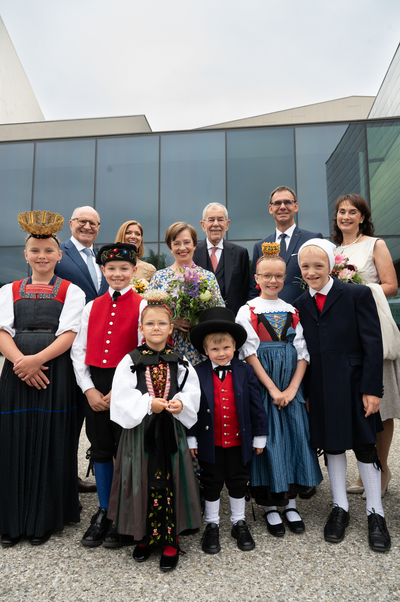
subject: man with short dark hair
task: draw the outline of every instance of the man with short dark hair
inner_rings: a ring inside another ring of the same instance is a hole
[[[200,222],[203,230],[206,234],[206,239],[198,243],[194,252],[193,261],[201,267],[214,273],[217,279],[222,295],[227,307],[236,315],[237,311],[247,300],[247,295],[249,280],[249,257],[247,249],[223,239],[224,235],[228,230],[230,222],[226,206],[216,202],[207,204],[203,211],[203,218]]]
[[[300,287],[301,272],[298,265],[297,256],[298,250],[303,243],[312,238],[323,238],[322,234],[301,229],[295,224],[294,217],[298,210],[298,206],[297,197],[295,191],[286,186],[280,186],[271,192],[269,202],[269,212],[274,218],[276,226],[275,233],[261,240],[254,245],[253,258],[250,282],[249,299],[259,296],[254,277],[257,261],[262,255],[261,244],[267,242],[278,242],[281,247],[280,256],[285,260],[287,273],[284,287],[279,296],[285,301],[292,304],[296,298],[300,296],[303,292]]]

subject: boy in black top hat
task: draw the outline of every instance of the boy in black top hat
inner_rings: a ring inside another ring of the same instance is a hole
[[[220,494],[225,482],[228,489],[231,509],[232,535],[237,541],[238,548],[246,552],[255,548],[255,544],[245,521],[245,496],[250,475],[246,466],[251,459],[254,449],[256,454],[262,453],[268,432],[268,419],[261,400],[259,385],[251,366],[237,359],[234,355],[236,349],[243,345],[247,337],[245,329],[236,323],[234,313],[225,307],[214,307],[206,310],[201,314],[199,324],[192,329],[190,337],[193,345],[200,353],[208,356],[207,360],[195,366],[201,386],[201,398],[197,424],[188,431],[188,444],[193,458],[197,456],[201,469],[200,479],[205,499],[205,512],[206,528],[203,535],[202,548],[204,552],[212,554],[219,552],[219,514]]]

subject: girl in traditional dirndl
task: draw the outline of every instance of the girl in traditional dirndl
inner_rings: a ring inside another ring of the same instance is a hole
[[[58,239],[53,235],[62,227],[63,217],[43,212],[32,212],[19,215],[20,224],[29,234],[26,244],[25,256],[32,269],[32,277],[3,286],[0,292],[0,350],[6,358],[0,381],[0,534],[3,547],[12,547],[25,535],[32,545],[39,545],[48,540],[54,530],[62,530],[65,522],[79,522],[79,503],[77,486],[76,417],[75,383],[69,350],[79,328],[81,313],[85,304],[85,294],[76,286],[54,275],[54,267],[61,257]]]
[[[277,297],[283,287],[286,274],[286,264],[276,253],[280,247],[274,243],[265,251],[273,255],[263,256],[257,264],[255,278],[261,290],[261,295],[240,308],[236,320],[247,330],[247,339],[239,352],[239,357],[252,365],[261,384],[263,401],[268,416],[270,432],[264,454],[254,457],[251,464],[251,492],[257,503],[263,506],[269,532],[276,537],[283,536],[286,530],[276,506],[285,506],[283,513],[292,532],[297,533],[304,531],[305,526],[296,508],[296,495],[321,482],[322,477],[316,453],[310,446],[308,418],[301,384],[309,360],[309,356],[295,308]]]
[[[134,561],[141,562],[147,560],[154,549],[158,547],[162,549],[160,569],[167,572],[177,566],[179,552],[178,537],[183,531],[198,530],[202,524],[198,488],[186,439],[185,427],[190,428],[197,420],[200,398],[200,389],[197,376],[191,365],[182,355],[166,343],[172,332],[171,314],[165,305],[153,305],[148,297],[149,305],[143,310],[140,328],[146,343],[125,356],[116,369],[112,387],[110,411],[112,420],[123,427],[116,460],[108,516],[116,523],[119,533],[132,536],[138,544],[133,551]]]

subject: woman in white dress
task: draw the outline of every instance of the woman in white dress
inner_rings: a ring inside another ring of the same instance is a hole
[[[349,259],[362,275],[364,284],[370,285],[376,301],[380,315],[383,332],[384,346],[387,350],[384,361],[383,375],[384,395],[382,399],[380,412],[385,430],[377,434],[377,449],[383,467],[382,478],[382,498],[385,494],[391,475],[387,462],[394,431],[394,418],[400,418],[400,366],[398,358],[399,352],[399,335],[394,323],[390,319],[390,310],[385,298],[396,296],[398,291],[397,277],[391,256],[385,242],[381,239],[373,237],[374,229],[371,219],[371,210],[363,197],[357,194],[350,194],[339,197],[336,203],[335,210],[333,241],[338,245],[336,251]],[[355,484],[346,490],[350,493],[363,493],[364,489],[359,475]],[[385,333],[385,324],[389,328],[390,338],[386,340]],[[384,324],[380,309],[389,317]]]

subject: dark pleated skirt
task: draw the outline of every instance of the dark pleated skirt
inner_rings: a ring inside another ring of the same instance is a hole
[[[317,485],[323,480],[315,450],[311,449],[308,418],[305,405],[305,401],[300,387],[296,396],[286,407],[279,410],[274,404],[265,387],[262,387],[263,404],[268,415],[270,434],[267,438],[266,448],[262,454],[254,457],[251,463],[251,480],[252,492],[256,500],[270,492],[299,492],[311,486]],[[281,391],[285,390],[290,383],[297,365],[297,353],[291,342],[269,342],[261,341],[258,351],[258,357],[266,372]]]
[[[123,429],[119,443],[110,498],[108,516],[117,523],[119,533],[133,536],[135,541],[140,541],[146,536],[146,523],[148,507],[148,455],[145,449],[145,435],[152,416],[146,416],[140,425],[132,429]],[[199,529],[202,524],[198,485],[187,444],[185,429],[181,422],[173,418],[174,431],[179,451],[171,455],[176,518],[177,522],[176,534],[188,529]]]
[[[14,374],[12,363],[6,359],[0,381],[0,534],[7,534],[12,537],[33,535],[40,536],[49,530],[62,530],[65,522],[79,522],[79,504],[77,486],[76,423],[76,387],[69,350],[62,355],[48,363],[46,374],[50,381],[46,389],[38,390],[25,384]],[[55,338],[52,333],[24,333],[15,335],[15,344],[25,355],[33,354],[48,346]]]

